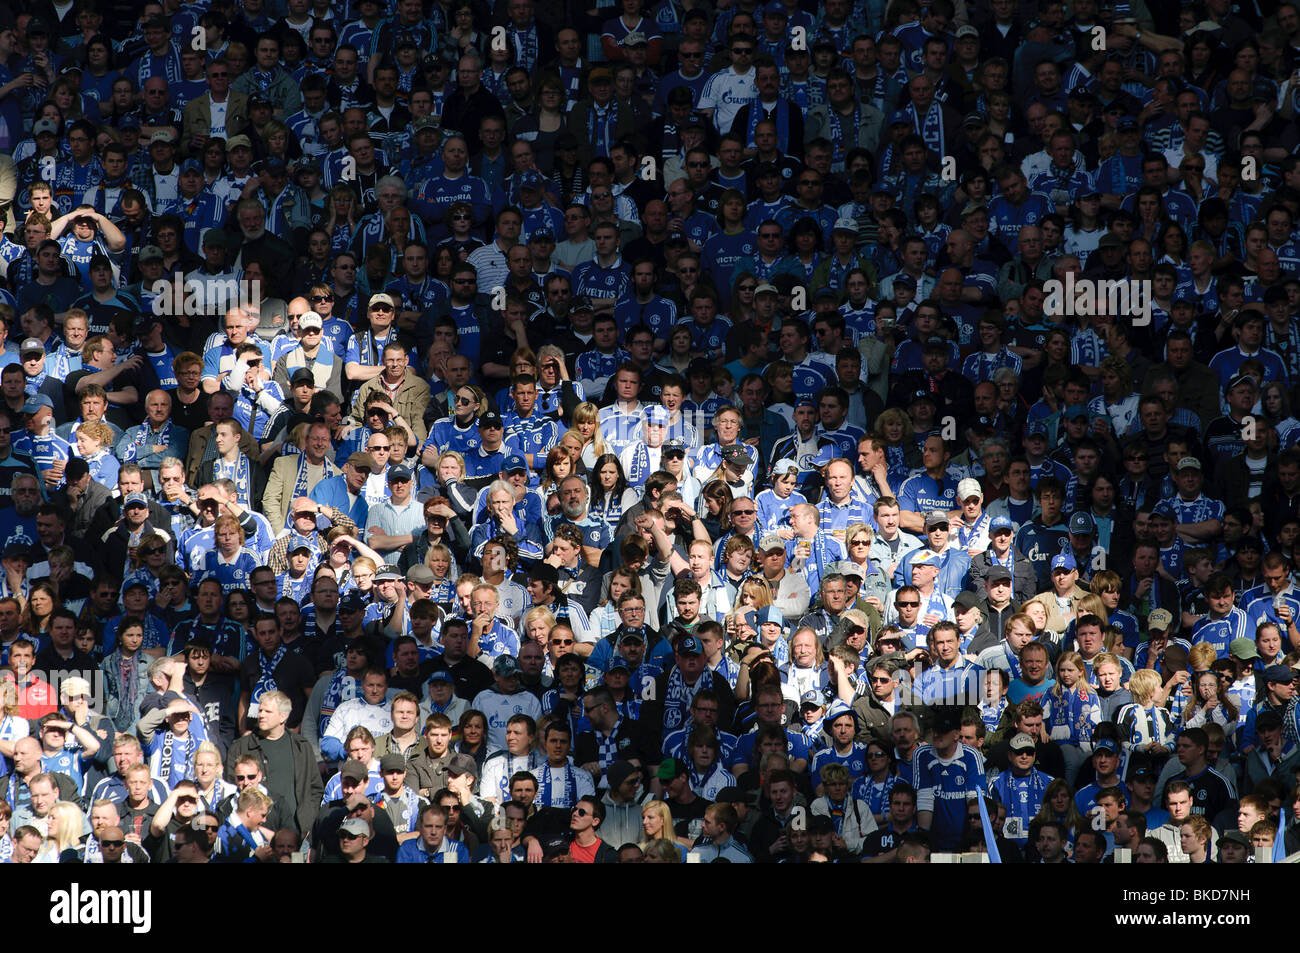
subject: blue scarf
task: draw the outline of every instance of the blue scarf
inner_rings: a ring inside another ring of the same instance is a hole
[[[761,121],[770,118],[777,126],[778,147],[783,153],[789,150],[789,101],[783,97],[779,97],[770,114],[762,102],[756,99],[750,105],[750,111],[747,132],[746,145],[753,147],[757,124]]]
[[[598,114],[601,108],[592,103],[587,109],[586,125],[588,141],[592,144],[595,155],[608,155],[612,149],[614,132],[618,125],[619,113],[619,106],[616,99],[612,99],[603,109],[603,116]]]
[[[918,116],[915,105],[909,104],[908,109],[913,118],[914,131],[920,134],[928,148],[941,156],[945,154],[944,149],[944,136],[942,120],[942,106],[936,98],[923,118]]]
[[[308,482],[308,468],[306,454],[300,454],[292,497],[293,500],[307,496],[309,491]],[[328,458],[324,458],[323,467],[322,481],[337,475],[338,471]],[[285,528],[291,528],[293,513],[287,511],[285,521]]]
[[[843,127],[843,119],[833,106],[828,106],[827,109],[830,126],[830,140],[833,148],[832,159],[832,171],[843,171],[847,151],[846,144],[846,138]],[[862,126],[861,105],[855,102],[851,122],[852,133],[855,140]]]
[[[520,31],[511,27],[509,31],[514,43],[515,53],[515,65],[532,73],[538,61],[538,41],[535,27],[530,26],[524,30]]]
[[[264,653],[259,653],[260,673],[258,678],[250,693],[251,702],[257,702],[265,692],[279,689],[274,677],[275,670],[287,653],[287,648],[282,644],[268,661]]]
[[[552,803],[552,775],[555,770],[548,763],[535,771],[540,785],[537,799],[539,803],[549,807],[571,808],[576,805],[577,796],[576,773],[571,765],[566,762],[564,769],[564,803]]]
[[[253,504],[251,497],[251,464],[246,454],[240,453],[233,467],[228,468],[219,456],[214,458],[212,468],[212,477],[214,481],[218,479],[229,478],[235,483],[238,501],[244,506],[251,508]]]

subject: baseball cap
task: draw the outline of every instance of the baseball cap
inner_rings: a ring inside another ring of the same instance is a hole
[[[291,554],[300,550],[305,550],[309,552],[314,552],[314,547],[312,541],[306,537],[300,536],[296,534],[291,534],[288,538],[286,554]]]
[[[307,311],[300,316],[298,324],[300,329],[306,329],[310,328],[323,329],[323,321],[321,316],[315,311]]]
[[[472,778],[478,778],[478,766],[473,756],[463,753],[456,753],[449,759],[447,770],[449,775],[469,774]]]
[[[698,639],[693,635],[687,635],[679,640],[675,650],[677,654],[686,655],[697,655],[702,654],[702,647]]]
[[[935,526],[951,523],[948,514],[941,511],[934,510],[926,514],[924,525],[927,530]]]
[[[478,429],[503,428],[503,421],[500,415],[493,411],[489,411],[481,416],[478,421]]]
[[[122,505],[123,509],[133,506],[141,506],[148,507],[148,502],[145,496],[141,493],[129,493],[123,499]]]
[[[1090,513],[1083,511],[1077,511],[1070,518],[1068,526],[1069,533],[1073,535],[1090,535],[1096,531],[1095,521]]]
[[[520,188],[535,189],[539,189],[543,187],[545,179],[541,172],[535,169],[530,169],[525,171],[521,174],[519,183]]]
[[[1289,666],[1281,664],[1268,666],[1263,672],[1263,677],[1266,682],[1282,683],[1289,683],[1295,681],[1295,671]]]
[[[436,578],[432,570],[427,566],[422,563],[411,566],[407,571],[405,577],[407,582],[427,586],[433,584]]]
[[[641,631],[634,629],[626,629],[619,638],[618,641],[620,644],[624,642],[644,642],[645,638]]]
[[[1117,754],[1119,749],[1115,741],[1109,738],[1103,738],[1094,742],[1093,749],[1093,755],[1099,751],[1107,751],[1113,754]]]
[[[1028,734],[1024,732],[1019,732],[1009,741],[1009,746],[1012,751],[1036,750],[1036,745],[1032,737]]]
[[[38,136],[42,134],[46,134],[57,135],[58,129],[57,125],[53,120],[46,118],[37,121],[33,127],[33,136]]]
[[[1254,385],[1256,380],[1252,375],[1241,373],[1232,377],[1225,386],[1224,393],[1227,394],[1241,384],[1248,382]]]
[[[770,552],[776,550],[785,550],[785,542],[777,533],[767,533],[760,538],[759,545],[759,550],[764,553]]]
[[[1156,503],[1152,508],[1151,516],[1154,518],[1166,519],[1172,522],[1176,521],[1176,516],[1172,504],[1168,501],[1163,500]]]
[[[978,594],[970,590],[964,590],[953,599],[953,603],[954,607],[968,610],[977,606],[980,598]]]
[[[1049,429],[1045,421],[1038,419],[1028,423],[1025,428],[1025,439],[1038,436],[1044,437],[1048,436]]]
[[[20,542],[11,542],[6,544],[0,557],[6,559],[19,557],[30,560],[31,556],[29,547],[25,544]]]
[[[750,461],[750,457],[745,445],[737,444],[733,444],[721,449],[721,456],[725,461],[733,463],[743,463],[748,465]]]
[[[755,629],[764,624],[775,624],[785,629],[786,623],[783,613],[776,606],[770,605],[753,612]]]
[[[1168,631],[1173,623],[1173,616],[1168,610],[1158,609],[1149,613],[1147,617],[1147,625],[1148,631]]]
[[[1245,834],[1238,829],[1229,829],[1222,834],[1216,841],[1216,846],[1221,849],[1226,843],[1233,843],[1247,848],[1251,848],[1251,843]]]
[[[913,567],[929,565],[936,565],[936,556],[927,549],[916,550],[916,555],[912,558],[911,563]]]
[[[646,422],[656,425],[666,425],[669,420],[669,413],[667,409],[659,404],[651,404],[645,410]]]
[[[370,825],[368,821],[361,817],[349,817],[342,822],[338,828],[339,835],[346,834],[356,837],[367,837],[372,836]]]
[[[20,355],[31,353],[45,353],[45,349],[44,345],[40,340],[33,338],[29,338],[22,341],[20,348]]]
[[[956,40],[972,36],[978,38],[979,34],[978,30],[974,27],[970,25],[963,25],[957,29],[954,35]]]
[[[228,153],[238,148],[243,148],[252,149],[251,141],[249,137],[243,134],[232,136],[227,142],[227,151]]]
[[[1199,459],[1193,456],[1184,456],[1178,460],[1175,466],[1175,472],[1182,472],[1186,470],[1191,470],[1202,471],[1202,464]]]
[[[339,774],[341,779],[359,782],[366,780],[368,776],[368,771],[367,766],[355,759],[348,759],[339,770]]]
[[[391,483],[398,481],[410,481],[413,477],[410,469],[404,465],[399,464],[390,467],[387,476],[387,482]]]
[[[958,485],[957,490],[957,497],[958,501],[964,501],[972,497],[977,497],[983,500],[983,494],[981,486],[977,480],[968,477],[961,480]]]
[[[174,145],[175,141],[174,137],[171,133],[164,130],[158,130],[151,135],[149,139],[149,146],[151,147],[156,144],[163,144]]]
[[[612,72],[607,68],[601,66],[591,70],[588,79],[588,85],[600,82],[612,82],[613,78]]]
[[[432,673],[427,680],[428,683],[437,682],[445,682],[449,684],[454,684],[454,680],[450,672],[445,669],[440,669]]]
[[[1244,661],[1260,658],[1254,640],[1244,636],[1235,638],[1229,643],[1229,654],[1232,658]]]
[[[797,462],[788,458],[777,461],[772,468],[772,476],[780,476],[799,472],[799,468]]]
[[[617,790],[630,776],[639,775],[639,769],[626,760],[617,760],[606,769],[606,778],[611,790]]]
[[[54,408],[51,400],[46,394],[37,394],[27,399],[23,407],[22,412],[29,415],[37,412],[43,407]]]
[[[402,579],[402,575],[394,566],[388,565],[383,565],[375,574],[374,581],[394,581]]]
[[[645,46],[649,44],[644,33],[634,30],[625,35],[619,42],[619,45],[624,47]]]
[[[659,765],[656,776],[660,781],[669,781],[686,774],[688,770],[687,766],[681,759],[673,757],[665,759]]]
[[[493,664],[493,674],[503,677],[510,677],[517,676],[520,672],[517,660],[513,655],[506,654],[498,657]]]
[[[680,438],[670,438],[664,442],[661,451],[661,455],[665,456],[672,455],[685,455],[686,449],[685,441]]]
[[[1087,406],[1075,404],[1064,409],[1063,418],[1068,421],[1081,418],[1086,419],[1090,416]]]
[[[200,243],[202,247],[209,247],[226,249],[230,247],[230,238],[223,229],[214,227],[206,230],[203,235]],[[159,258],[162,258],[160,249]]]
[[[380,762],[380,773],[386,773],[390,771],[405,770],[407,769],[406,759],[400,754],[394,753],[384,755]]]
[[[339,603],[339,607],[340,611],[364,611],[368,604],[365,596],[358,590],[351,590],[341,596]]]
[[[625,658],[619,654],[615,653],[611,658],[606,668],[606,673],[611,672],[617,669],[620,669],[626,672],[630,672],[630,668],[629,664]]]
[[[1061,569],[1072,571],[1077,569],[1077,564],[1073,556],[1068,553],[1060,553],[1051,560],[1051,571],[1055,571]]]
[[[377,304],[386,304],[393,308],[395,305],[394,299],[388,293],[381,292],[371,295],[367,307],[372,307]]]
[[[991,535],[1001,530],[1014,531],[1014,525],[1008,516],[998,515],[991,520],[989,530]]]
[[[800,707],[808,707],[819,708],[825,705],[825,698],[823,692],[816,690],[810,690],[802,694],[800,701]]]
[[[192,173],[202,174],[202,165],[198,159],[192,157],[186,159],[180,163],[180,174]]]
[[[907,125],[912,125],[911,119],[906,111],[901,109],[893,112],[890,118],[890,125],[896,125],[900,124]]]
[[[835,220],[831,232],[838,231],[848,232],[856,236],[859,232],[859,227],[857,223],[854,219],[846,217],[842,217]]]
[[[347,458],[346,463],[351,465],[356,468],[366,468],[372,471],[377,469],[377,463],[373,457],[368,453],[359,451],[353,453]]]
[[[1011,570],[1004,566],[999,565],[995,565],[989,568],[986,578],[986,586],[991,583],[999,581],[1013,581],[1013,575]]]
[[[163,261],[165,257],[162,251],[158,246],[152,245],[147,245],[142,247],[136,259],[141,263],[148,261]],[[209,233],[216,230],[210,229]]]
[[[762,294],[777,294],[780,292],[775,285],[767,282],[764,282],[755,287],[755,295]]]
[[[1136,119],[1130,116],[1126,116],[1119,119],[1117,123],[1117,130],[1121,132],[1128,131],[1138,131],[1139,125]]]

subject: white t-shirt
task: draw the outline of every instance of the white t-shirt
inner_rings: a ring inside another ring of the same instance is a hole
[[[699,109],[714,109],[713,122],[720,133],[729,132],[736,116],[743,107],[757,99],[755,72],[752,68],[745,74],[737,74],[733,66],[712,76],[705,85],[698,104]]]

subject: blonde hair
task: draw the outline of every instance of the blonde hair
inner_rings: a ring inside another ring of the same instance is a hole
[[[113,430],[104,423],[99,421],[83,422],[77,429],[77,433],[98,442],[101,447],[111,447],[113,442]]]
[[[79,807],[71,802],[59,801],[50,809],[47,842],[54,844],[58,851],[62,851],[77,846],[81,839],[85,824],[85,818]]]
[[[672,845],[673,820],[671,811],[665,801],[659,800],[652,800],[643,805],[641,813],[643,818],[651,812],[659,816],[662,824],[660,838],[653,840],[642,840],[639,846],[645,850],[652,844],[665,840]],[[674,845],[674,855],[676,855],[676,850]]]
[[[753,600],[749,604],[756,608],[762,608],[772,605],[772,595],[770,586],[765,578],[758,576],[752,576],[742,581],[737,598],[737,604],[743,604],[747,594]]]
[[[596,425],[590,442],[583,446],[591,446],[594,455],[598,458],[608,452],[607,448],[601,434],[599,423],[599,411],[595,404],[585,401],[576,406],[572,412],[569,432],[574,432],[581,440],[581,434],[576,432],[577,424],[592,423]]]
[[[443,451],[438,457],[435,469],[435,474],[441,468],[441,464],[444,460],[449,458],[455,461],[458,465],[460,469],[460,476],[464,477],[466,470],[464,457],[461,453],[451,450]]]
[[[549,608],[542,606],[534,606],[526,611],[520,621],[519,635],[526,638],[526,634],[531,623],[539,618],[547,625],[548,630],[554,628],[556,621],[554,614]]]
[[[1135,703],[1144,707],[1149,704],[1160,690],[1163,684],[1161,677],[1155,670],[1145,669],[1140,669],[1129,679],[1128,690],[1132,695]]]
[[[1189,653],[1189,664],[1193,672],[1204,671],[1208,670],[1217,657],[1217,652],[1212,644],[1204,642],[1193,645]]]

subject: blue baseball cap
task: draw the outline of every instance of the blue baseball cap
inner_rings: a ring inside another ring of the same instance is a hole
[[[527,460],[521,455],[516,453],[512,453],[505,458],[502,469],[505,473],[518,472],[528,472]]]
[[[1093,517],[1087,511],[1077,511],[1070,518],[1068,526],[1069,533],[1073,535],[1090,535],[1096,531],[1096,526]]]
[[[842,700],[837,698],[830,705],[825,717],[825,725],[829,725],[842,716],[849,716],[853,718],[855,725],[857,724],[857,717],[853,709]]]
[[[899,109],[893,112],[890,119],[890,125],[900,124],[911,125],[912,121],[906,110]]]
[[[1038,419],[1027,424],[1025,430],[1025,438],[1027,439],[1033,436],[1039,436],[1048,437],[1049,429],[1045,421]]]
[[[677,654],[686,655],[697,655],[702,654],[702,647],[697,637],[693,635],[688,635],[679,640],[675,650]]]
[[[521,188],[538,189],[542,188],[545,182],[545,179],[541,172],[535,169],[530,169],[521,174],[519,183]]]
[[[828,445],[819,449],[812,460],[812,465],[818,467],[825,466],[838,456],[838,452],[835,446]]]
[[[810,707],[822,707],[825,703],[825,699],[823,693],[817,690],[810,690],[802,694],[800,701],[801,707],[805,706]]]
[[[341,611],[364,611],[368,604],[366,597],[359,590],[353,589],[344,594],[340,599],[338,607]]]
[[[818,408],[817,402],[810,396],[798,397],[794,404],[794,410],[804,406],[810,407],[814,409]]]
[[[404,465],[399,464],[390,467],[387,476],[387,482],[391,483],[395,481],[410,481],[413,477],[410,469]]]
[[[1077,564],[1073,556],[1068,553],[1060,553],[1051,560],[1051,571],[1054,572],[1059,569],[1064,569],[1068,571],[1073,571],[1077,569]]]
[[[1063,417],[1066,421],[1080,418],[1089,418],[1089,413],[1088,408],[1084,405],[1075,404],[1064,409]]]
[[[991,519],[989,529],[990,533],[994,533],[1004,529],[1010,531],[1014,531],[1014,525],[1010,517],[999,515]]]
[[[148,499],[141,493],[129,493],[123,498],[122,505],[123,510],[133,505],[148,507]]]
[[[650,404],[645,411],[646,422],[655,425],[666,425],[669,421],[669,413],[666,408],[659,404]]]
[[[1152,509],[1152,516],[1165,518],[1176,522],[1176,515],[1172,505],[1169,501],[1163,500],[1155,504]]]
[[[454,679],[449,671],[444,669],[433,672],[428,679],[428,683],[437,682],[445,682],[450,684],[454,684]]]
[[[615,653],[608,664],[606,669],[606,673],[619,669],[624,671],[630,673],[630,668],[629,664],[625,658],[619,654]]]
[[[772,0],[763,7],[763,15],[779,15],[785,17],[787,13],[783,4],[777,0]]]
[[[22,412],[29,415],[35,413],[44,406],[53,410],[53,406],[51,398],[44,394],[37,394],[28,398],[23,407]]]

